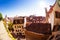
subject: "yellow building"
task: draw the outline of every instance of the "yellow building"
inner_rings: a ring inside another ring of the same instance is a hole
[[[60,25],[60,0],[56,0],[56,1],[53,6],[51,6],[49,11],[47,12],[46,12],[48,16],[47,15],[49,23],[51,23],[52,28],[52,30],[55,25]]]

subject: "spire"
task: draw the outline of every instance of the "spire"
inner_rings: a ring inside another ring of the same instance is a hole
[[[46,17],[48,17],[48,15],[47,8],[45,8]]]
[[[45,8],[45,13],[47,13],[47,8]]]

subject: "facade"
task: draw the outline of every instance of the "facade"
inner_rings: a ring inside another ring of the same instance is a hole
[[[50,10],[48,11],[46,11],[49,23],[51,23],[52,28],[53,30],[54,25],[60,25],[60,0],[56,0],[56,1],[53,6],[50,6]]]
[[[17,35],[24,35],[24,17],[15,17],[13,21],[13,25],[14,33]]]

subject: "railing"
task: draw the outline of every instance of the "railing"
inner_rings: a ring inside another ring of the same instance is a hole
[[[8,34],[11,39],[12,40],[16,40],[11,34],[6,26],[7,25],[3,22],[5,28]]]

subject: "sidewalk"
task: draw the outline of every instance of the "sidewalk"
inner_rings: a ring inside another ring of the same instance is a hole
[[[3,21],[0,21],[0,40],[11,40],[11,39],[8,34],[4,26]]]

